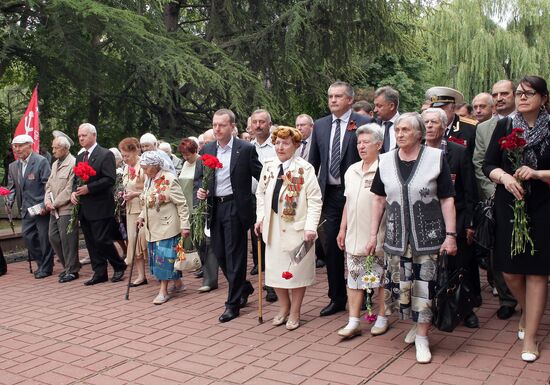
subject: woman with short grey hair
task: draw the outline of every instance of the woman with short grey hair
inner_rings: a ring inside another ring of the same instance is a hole
[[[426,130],[421,116],[417,113],[404,113],[395,121],[395,135],[398,148],[380,155],[378,168],[371,187],[373,194],[372,215],[369,240],[366,249],[366,255],[374,255],[379,242],[378,233],[382,224],[386,228],[383,247],[385,255],[386,270],[385,291],[385,314],[389,315],[394,310],[398,310],[402,319],[412,318],[415,325],[404,339],[408,343],[415,342],[417,363],[428,363],[432,360],[427,335],[433,316],[431,308],[437,274],[437,261],[438,253],[446,251],[450,256],[456,254],[456,224],[454,204],[454,190],[448,165],[441,150],[422,145]],[[389,328],[388,320],[376,323],[383,333]],[[382,220],[385,212],[386,220]]]
[[[352,338],[362,333],[360,322],[360,311],[364,296],[363,277],[369,272],[365,272],[368,253],[365,253],[368,239],[363,235],[370,232],[372,200],[374,196],[370,189],[375,174],[378,167],[378,157],[383,146],[384,136],[383,130],[377,123],[370,123],[359,127],[356,131],[357,141],[357,148],[361,161],[351,165],[345,173],[344,179],[346,203],[343,210],[340,228],[337,238],[338,247],[345,252],[348,273],[347,282],[347,291],[349,307],[349,320],[347,325],[338,331],[338,335],[344,338]],[[380,239],[376,253],[376,265],[379,272],[379,277],[382,278],[383,253],[382,244],[385,227],[381,225],[379,233]],[[379,287],[378,297],[382,319],[384,315],[383,287],[378,281]],[[382,334],[385,330],[379,330],[375,324],[371,330],[371,335]]]

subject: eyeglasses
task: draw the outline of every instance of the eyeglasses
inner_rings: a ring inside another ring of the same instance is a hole
[[[515,94],[516,98],[520,98],[521,99],[524,95],[527,99],[531,98],[537,94],[537,92],[535,91],[530,90],[528,91],[516,91]]]

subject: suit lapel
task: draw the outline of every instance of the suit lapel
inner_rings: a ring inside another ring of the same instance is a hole
[[[233,140],[233,144],[231,156],[230,167],[230,175],[232,175],[238,161],[240,154],[240,144],[238,141],[238,139],[234,138]]]
[[[101,147],[98,144],[94,149],[94,150],[89,158],[88,162],[93,168],[94,163],[96,160],[98,156],[99,151]]]

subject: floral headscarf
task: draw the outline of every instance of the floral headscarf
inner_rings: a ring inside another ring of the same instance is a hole
[[[172,161],[166,153],[162,151],[158,150],[152,151],[147,151],[142,154],[140,160],[140,165],[145,166],[151,165],[160,167],[161,170],[169,172],[175,175],[177,174]]]

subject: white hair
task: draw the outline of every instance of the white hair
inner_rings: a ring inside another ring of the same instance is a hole
[[[369,123],[359,127],[356,131],[357,138],[360,134],[370,134],[375,142],[383,142],[384,140],[384,131],[379,124],[375,123]]]
[[[123,160],[122,156],[120,152],[117,148],[113,147],[109,149],[114,155],[116,161],[121,161]]]
[[[69,149],[70,149],[71,145],[68,139],[64,136],[59,136],[55,138],[54,138],[53,142],[57,142],[57,144],[64,148]]]
[[[147,144],[145,143],[152,144],[157,144],[157,140],[155,136],[153,134],[149,133],[146,133],[142,135],[140,139],[140,144]]]
[[[87,129],[87,130],[89,133],[97,135],[97,131],[95,126],[90,123],[82,123],[79,127],[79,129],[83,128]]]
[[[170,143],[166,142],[162,142],[158,144],[158,149],[164,151],[169,154],[172,154],[172,149]]]

